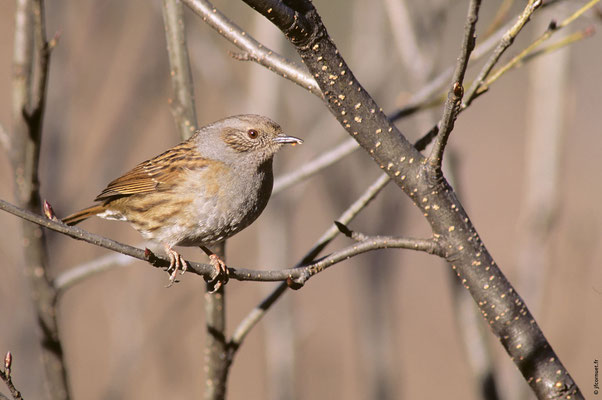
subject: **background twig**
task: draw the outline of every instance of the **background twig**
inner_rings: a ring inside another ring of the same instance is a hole
[[[50,53],[50,47],[46,38],[44,5],[43,0],[18,0],[15,18],[15,34],[13,60],[13,133],[10,150],[15,186],[15,196],[19,205],[31,211],[41,210],[39,190],[39,162],[45,106]],[[57,293],[52,284],[49,276],[46,249],[46,237],[44,231],[39,227],[23,220],[22,225],[23,260],[29,281],[37,316],[43,364],[45,370],[48,394],[53,400],[70,399],[67,369],[59,333],[56,305]]]

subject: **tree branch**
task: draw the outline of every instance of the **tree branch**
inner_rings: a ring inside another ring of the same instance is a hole
[[[240,49],[244,51],[246,56],[242,58],[252,60],[285,78],[308,90],[313,94],[321,98],[323,97],[320,89],[313,78],[303,69],[284,57],[264,46],[231,21],[217,9],[208,0],[182,0],[189,8],[199,16],[211,27]]]
[[[38,170],[43,120],[45,108],[50,53],[52,46],[46,39],[44,5],[43,0],[19,0],[16,7],[15,24],[15,36],[13,62],[13,118],[14,124],[10,152],[15,184],[15,196],[19,205],[31,211],[40,209],[39,182]],[[22,228],[23,258],[26,274],[29,280],[36,312],[42,350],[42,359],[45,371],[48,392],[50,397],[57,400],[70,398],[67,373],[58,327],[56,308],[57,293],[52,284],[47,271],[46,239],[43,231],[37,226],[23,221]]]
[[[289,0],[286,4],[273,0],[244,0],[279,27],[296,49],[323,92],[330,110],[340,123],[372,157],[375,161],[414,202],[432,227],[434,237],[445,247],[447,259],[463,284],[469,291],[491,328],[539,398],[555,398],[569,395],[574,398],[583,398],[579,389],[554,352],[522,300],[507,280],[480,239],[468,216],[444,177],[424,165],[425,159],[389,121],[378,106],[355,78],[329,36],[317,12],[310,1],[302,0]]]
[[[452,84],[447,97],[442,118],[438,125],[439,131],[428,160],[430,166],[440,171],[444,151],[450,134],[453,129],[455,121],[460,110],[461,101],[463,96],[463,82],[471,52],[474,48],[476,39],[475,32],[481,0],[471,0],[469,6],[460,53],[456,65],[452,80]]]
[[[361,240],[361,245],[355,245],[336,251],[317,262],[312,262],[315,257],[336,235],[342,222],[338,222],[328,230],[297,267],[288,269],[263,270],[229,267],[229,278],[241,281],[253,281],[270,282],[291,279],[296,280],[301,279],[303,283],[312,276],[344,260],[371,250],[387,248],[404,248],[423,251],[433,254],[444,254],[431,240],[397,238],[390,236],[384,236],[366,237]],[[22,219],[77,239],[145,261],[157,268],[166,269],[170,264],[169,258],[156,255],[148,249],[142,250],[86,231],[74,226],[68,226],[57,220],[49,219],[43,216],[35,214],[0,199],[0,209],[8,212]],[[382,175],[357,202],[339,218],[346,222],[350,221],[359,211],[365,207],[388,182],[388,177]],[[215,274],[215,269],[212,265],[187,261],[188,265],[188,271],[209,279]]]
[[[254,308],[239,324],[235,330],[229,342],[229,358],[231,361],[236,352],[252,328],[258,323],[268,310],[282,295],[288,287],[285,282],[279,285]],[[391,180],[386,174],[382,174],[353,204],[339,216],[338,221],[345,224],[351,222],[380,192],[387,184]],[[333,223],[316,242],[300,261],[296,264],[296,268],[312,262],[317,256],[340,232],[336,224]]]
[[[556,32],[564,28],[601,0],[592,0],[586,4],[560,23],[558,24],[554,21],[551,22],[545,32],[538,38],[530,44],[523,50],[504,65],[488,77],[484,83],[478,88],[473,96],[475,98],[486,92],[491,84],[497,80],[508,71],[525,61],[545,52],[546,48],[539,52],[534,51],[536,48],[551,37]],[[587,37],[592,33],[588,30],[576,33],[574,38],[570,38],[576,40],[582,38]],[[552,50],[562,46],[562,41],[557,47],[552,45]]]
[[[0,370],[0,380],[4,381],[10,392],[14,400],[24,400],[19,390],[15,386],[12,381],[11,371],[12,361],[12,355],[10,351],[6,353],[3,364],[5,369]],[[0,398],[4,397],[5,396],[0,396]]]
[[[322,235],[300,261],[296,264],[295,268],[299,268],[304,265],[311,263],[332,240],[340,233],[339,224],[346,224],[352,221],[381,191],[390,182],[390,178],[387,174],[383,174],[368,187],[356,201],[352,203]],[[282,295],[288,287],[287,283],[283,283],[277,287],[257,306],[241,321],[235,330],[230,341],[230,347],[229,358],[232,359],[246,336],[254,326],[258,323],[268,310]],[[421,151],[425,149],[434,137],[433,133],[429,132],[415,143],[415,147],[417,151]]]
[[[503,36],[499,42],[493,53],[482,68],[478,75],[467,92],[462,105],[462,108],[467,108],[475,97],[477,91],[483,84],[489,74],[502,55],[512,44],[524,26],[530,19],[535,10],[542,4],[542,0],[529,0],[527,4],[515,23]]]

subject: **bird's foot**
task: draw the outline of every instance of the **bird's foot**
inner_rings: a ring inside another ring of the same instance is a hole
[[[188,266],[187,263],[182,256],[170,247],[165,247],[170,260],[170,264],[166,271],[170,273],[169,284],[165,287],[170,287],[176,282],[180,282],[176,278],[178,270],[183,275],[186,271]]]
[[[228,282],[229,278],[229,271],[224,261],[219,258],[216,254],[212,253],[208,255],[209,257],[210,264],[214,267],[215,271],[213,275],[210,278],[206,279],[210,293],[213,293],[217,291],[224,285]]]

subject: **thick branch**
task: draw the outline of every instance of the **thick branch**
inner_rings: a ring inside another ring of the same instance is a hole
[[[298,263],[295,268],[299,268],[312,262],[322,251],[340,232],[339,225],[351,222],[381,191],[390,181],[390,177],[386,174],[382,174],[375,182],[371,184],[359,198],[351,204],[316,242],[312,247]],[[243,319],[234,332],[230,341],[230,358],[232,358],[246,336],[265,314],[270,307],[280,298],[287,288],[287,284],[283,283],[276,288],[256,307]],[[425,149],[432,140],[436,132],[429,132],[417,141],[414,146],[418,152]]]
[[[244,0],[277,25],[295,47],[324,93],[329,109],[346,129],[414,202],[432,227],[434,235],[445,248],[445,256],[463,284],[469,291],[491,328],[539,398],[557,398],[569,395],[575,398],[582,398],[580,391],[548,343],[526,306],[502,273],[485,247],[452,189],[440,174],[433,174],[432,168],[424,168],[424,158],[389,121],[375,102],[356,80],[330,38],[317,12],[310,1],[292,0],[285,4],[274,0]]]

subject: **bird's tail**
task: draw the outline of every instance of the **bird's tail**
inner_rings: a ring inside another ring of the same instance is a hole
[[[68,216],[62,219],[62,222],[70,226],[75,225],[90,217],[98,214],[106,210],[102,204],[98,204],[84,209]]]

